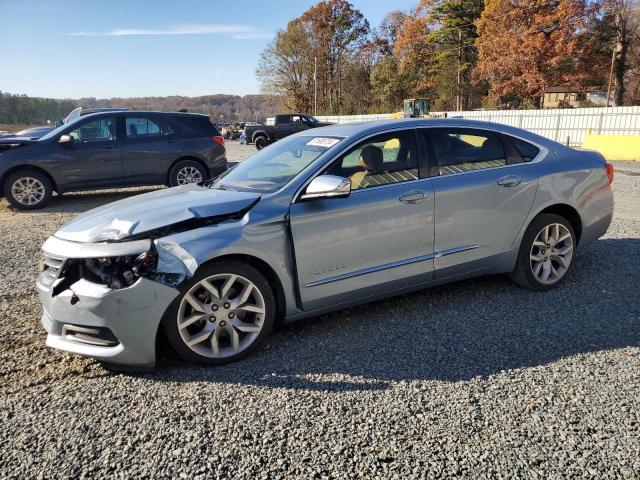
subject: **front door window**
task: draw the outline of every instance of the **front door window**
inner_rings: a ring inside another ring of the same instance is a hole
[[[417,180],[419,176],[418,158],[413,131],[399,131],[376,136],[362,142],[340,158],[325,173],[350,178],[352,190],[363,189],[413,180]]]
[[[75,144],[85,144],[103,142],[114,142],[117,140],[116,125],[116,117],[107,117],[86,122],[70,132],[68,133],[74,140]]]

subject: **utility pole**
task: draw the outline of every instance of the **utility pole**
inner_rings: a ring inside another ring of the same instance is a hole
[[[618,40],[615,46],[612,50],[612,55],[608,85],[606,101],[606,107],[609,107],[610,98],[614,69],[615,61],[617,53],[622,50],[622,45]],[[616,11],[615,18],[615,24],[617,27],[620,23],[620,13]]]
[[[258,117],[259,113],[257,110],[255,113],[255,123],[258,123]]]
[[[458,27],[458,59],[457,78],[456,101],[456,111],[462,111],[461,85],[461,75],[462,53],[462,30]]]
[[[317,57],[314,57],[314,77],[313,75],[314,81],[314,116],[318,115],[317,114]]]
[[[615,59],[616,53],[616,48],[612,49],[612,56],[611,61],[610,72],[606,97],[606,103],[605,107],[609,107],[610,97],[612,84],[612,80],[614,68]]]
[[[615,62],[617,53],[622,50],[622,46],[620,42],[617,42],[615,47],[612,50],[612,55],[608,85],[606,101],[606,107],[609,107],[612,85],[614,69]]]

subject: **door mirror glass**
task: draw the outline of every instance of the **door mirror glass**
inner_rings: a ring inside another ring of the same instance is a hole
[[[300,198],[304,200],[326,198],[343,198],[349,196],[351,188],[351,184],[349,179],[343,177],[331,175],[320,175],[312,180],[310,184],[307,187],[304,194]]]
[[[63,144],[68,144],[73,142],[73,137],[70,136],[70,135],[64,134],[66,135],[61,135],[58,141],[58,143]]]

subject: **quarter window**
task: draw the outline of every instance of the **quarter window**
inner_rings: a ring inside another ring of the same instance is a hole
[[[326,173],[350,178],[352,190],[367,188],[419,179],[418,158],[415,144],[413,131],[399,131],[380,135],[367,140],[358,145],[340,158],[330,166]]]
[[[83,124],[69,133],[76,143],[85,143],[108,142],[116,140],[116,121],[115,117],[108,117],[83,123]]]
[[[535,146],[523,140],[513,137],[509,137],[509,139],[525,162],[530,161],[537,156],[540,150]]]
[[[166,136],[172,134],[173,131],[169,125],[163,122],[158,122],[142,117],[128,117],[125,122],[126,134],[128,140],[135,139],[143,139]]]
[[[470,129],[431,129],[431,137],[438,166],[439,175],[447,175],[503,166],[508,164],[501,140],[494,134],[490,132]]]

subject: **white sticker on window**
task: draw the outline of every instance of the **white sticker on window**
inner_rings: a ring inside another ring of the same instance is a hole
[[[307,142],[307,145],[312,146],[316,146],[328,148],[334,145],[340,141],[339,139],[327,137],[317,137]]]

